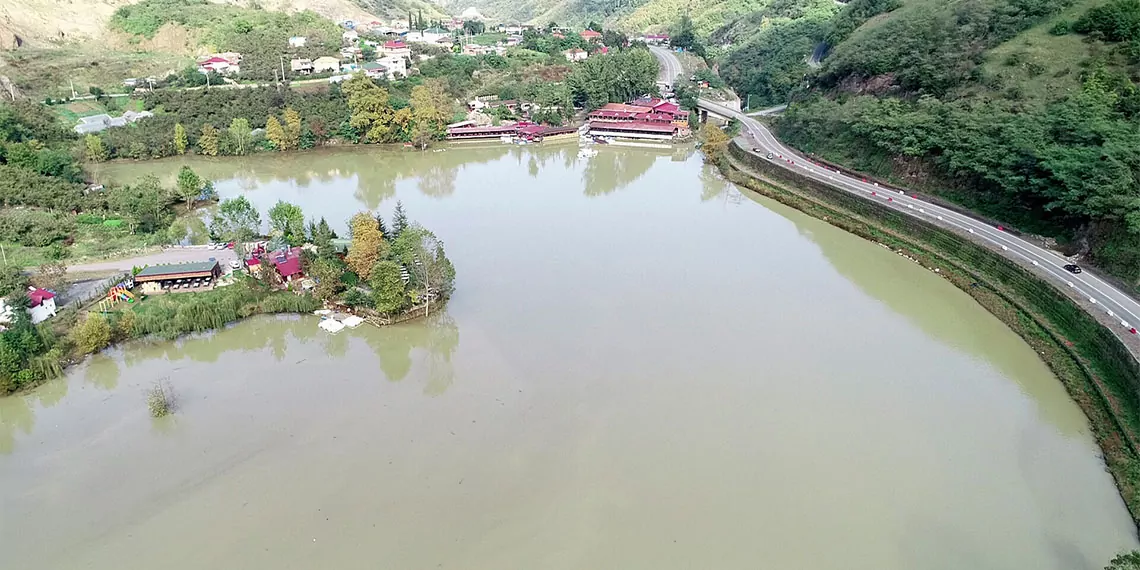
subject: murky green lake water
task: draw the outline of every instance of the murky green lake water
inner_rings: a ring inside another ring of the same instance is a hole
[[[28,396],[0,399],[0,568],[661,569],[1100,569],[1116,551],[1137,546],[1134,528],[1090,437],[1086,420],[1030,348],[965,295],[904,258],[771,202],[741,195],[687,150],[605,149],[594,159],[578,159],[575,147],[492,147],[419,154],[359,149],[235,160],[190,161],[225,197],[244,194],[264,211],[279,199],[299,203],[309,216],[325,216],[338,228],[360,208],[390,213],[397,199],[445,241],[458,273],[458,291],[444,313],[423,323],[326,335],[311,317],[259,318],[211,335],[112,349]],[[157,379],[167,379],[180,397],[177,415],[157,421],[147,416],[143,391]],[[99,176],[124,181],[151,172],[172,180],[180,162],[104,165]]]

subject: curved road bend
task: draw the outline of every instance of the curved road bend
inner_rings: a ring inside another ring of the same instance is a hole
[[[739,120],[755,147],[761,151],[751,153],[758,156],[773,154],[772,163],[789,170],[794,170],[812,179],[870,200],[875,200],[902,212],[980,240],[1002,255],[1029,268],[1055,286],[1083,299],[1082,306],[1122,338],[1135,355],[1140,354],[1140,339],[1129,331],[1131,327],[1140,326],[1140,302],[1089,272],[1073,275],[1062,267],[1068,262],[1058,254],[968,216],[910,196],[899,190],[888,190],[877,185],[816,164],[780,142],[764,125],[739,111],[702,99],[698,102],[701,108]],[[652,51],[662,64],[661,80],[671,84],[682,68],[675,55],[667,49],[653,47]]]

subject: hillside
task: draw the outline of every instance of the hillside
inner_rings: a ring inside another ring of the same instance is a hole
[[[1131,79],[1140,75],[1140,0],[856,0],[827,17],[814,0],[794,0],[781,4],[802,11],[799,17],[781,19],[774,8],[718,30],[712,38],[737,41],[720,60],[723,77],[743,96],[752,95],[753,105],[793,101],[788,111],[775,125],[781,137],[803,150],[931,192],[1021,229],[1057,240],[1069,253],[1080,254],[1133,283],[1140,283],[1140,89]],[[816,67],[808,60],[814,45],[827,48]]]
[[[593,20],[630,33],[665,30],[677,23],[685,12],[689,12],[698,33],[708,34],[729,21],[751,13],[769,4],[769,0],[620,0],[441,0],[441,4],[455,14],[474,6],[488,18],[498,21],[540,24],[544,25],[550,22],[581,26]]]
[[[138,3],[142,0],[22,0],[0,3],[0,50],[16,47],[16,37],[20,44],[33,46],[82,41],[106,36],[108,23],[116,9]],[[290,13],[310,11],[334,21],[353,20],[370,20],[376,17],[390,17],[405,16],[410,12],[422,12],[426,19],[443,17],[446,13],[436,4],[427,0],[211,0],[214,4],[226,4],[248,8],[258,7],[266,11]]]

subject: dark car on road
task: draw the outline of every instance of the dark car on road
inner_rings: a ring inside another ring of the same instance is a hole
[[[1063,266],[1065,270],[1069,271],[1069,272],[1074,274],[1078,274],[1082,273],[1082,269],[1078,265],[1074,264],[1067,264]]]

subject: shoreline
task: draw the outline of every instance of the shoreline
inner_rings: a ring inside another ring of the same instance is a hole
[[[204,333],[213,334],[219,331],[255,318],[290,315],[300,317],[308,317],[321,318],[312,312],[326,306],[310,296],[303,297],[287,291],[273,291],[259,298],[257,305],[247,306],[251,310],[235,319],[227,321],[215,327],[181,330],[170,336],[152,332],[136,336],[125,336],[115,335],[107,345],[97,351],[80,355],[72,354],[60,361],[59,374],[21,387],[17,390],[6,394],[0,394],[0,398],[23,396],[41,387],[46,383],[66,376],[71,369],[87,360],[91,356],[129,343],[155,341],[174,342],[190,336]],[[440,312],[447,306],[447,298],[428,307],[416,306],[386,322],[373,315],[360,315],[369,324],[378,328],[397,325],[424,319]],[[313,304],[304,311],[292,310],[276,310],[272,307],[264,307],[261,302],[279,295],[287,295],[311,300]],[[72,313],[75,322],[69,321],[69,327],[78,326],[79,311],[75,309]],[[193,295],[207,295],[218,292],[214,290],[198,293],[189,293]],[[185,295],[185,293],[170,293],[169,295]]]
[[[813,180],[752,160],[734,139],[724,160],[716,165],[728,181],[904,255],[955,284],[1027,342],[1060,381],[1088,419],[1092,435],[1136,528],[1140,531],[1140,451],[1140,404],[1135,387],[1140,385],[1140,369],[1123,343],[1080,307],[1029,272],[981,246],[921,220],[905,219],[891,210],[872,202],[859,202]]]

